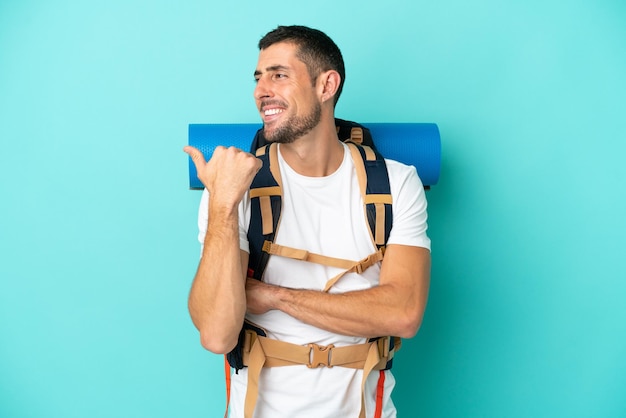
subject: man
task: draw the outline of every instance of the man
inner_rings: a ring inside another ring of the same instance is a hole
[[[360,273],[347,273],[327,291],[323,291],[328,279],[341,272],[338,268],[271,255],[262,282],[248,277],[250,203],[249,188],[262,162],[249,153],[233,148],[218,147],[207,164],[199,151],[191,147],[184,147],[197,167],[198,176],[205,186],[199,213],[200,241],[203,245],[202,255],[189,297],[189,311],[205,348],[215,353],[227,353],[236,346],[244,318],[265,330],[269,339],[303,347],[348,347],[366,343],[370,338],[390,335],[409,338],[415,335],[420,325],[426,304],[430,273],[430,241],[426,234],[426,202],[422,185],[413,167],[387,160],[393,205],[393,224],[383,260]],[[260,40],[254,97],[263,123],[263,134],[269,142],[278,143],[278,160],[283,183],[282,212],[275,243],[315,253],[350,260],[361,260],[376,250],[367,227],[354,162],[347,145],[338,140],[334,117],[334,108],[343,86],[345,75],[341,53],[333,41],[320,31],[300,26],[277,27]],[[259,395],[252,406],[244,407],[248,385],[248,367],[232,376],[230,403],[232,417],[247,417],[253,408],[255,417],[359,417],[364,403],[367,416],[394,417],[396,413],[390,395],[395,383],[390,370],[366,373],[362,388],[363,368],[337,367],[312,368],[300,364],[284,367],[263,367],[255,384]],[[397,361],[395,367],[407,367],[408,358]]]

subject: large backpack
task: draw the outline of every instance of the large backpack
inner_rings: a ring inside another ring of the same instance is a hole
[[[371,237],[378,251],[378,257],[369,257],[356,263],[349,263],[345,260],[313,254],[302,250],[286,249],[273,244],[279,224],[282,205],[282,184],[274,150],[263,135],[262,129],[258,130],[251,144],[251,151],[264,163],[250,186],[251,207],[251,217],[248,232],[250,251],[248,267],[248,276],[261,281],[271,254],[278,255],[344,268],[342,273],[329,280],[324,290],[326,291],[346,273],[353,271],[359,272],[381,260],[392,226],[392,202],[388,175],[384,158],[376,149],[369,129],[357,123],[340,119],[335,119],[339,139],[349,144],[357,170]],[[237,346],[227,355],[228,363],[237,371],[244,367],[242,350],[245,329],[253,329],[258,335],[266,336],[263,330],[245,321]],[[391,342],[391,348],[395,345],[398,350],[399,339],[395,338]],[[389,361],[387,368],[392,367]]]

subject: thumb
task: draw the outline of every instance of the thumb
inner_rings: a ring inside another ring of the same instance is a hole
[[[206,163],[204,156],[201,151],[200,152],[197,148],[190,146],[184,146],[183,151],[189,155],[197,169],[204,166]]]

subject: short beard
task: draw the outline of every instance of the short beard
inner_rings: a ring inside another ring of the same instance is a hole
[[[267,128],[264,126],[263,132],[267,141],[284,144],[288,144],[292,143],[299,138],[307,134],[318,125],[321,119],[321,105],[317,102],[309,115],[301,116],[296,116],[284,121],[282,125],[273,130],[268,132]]]

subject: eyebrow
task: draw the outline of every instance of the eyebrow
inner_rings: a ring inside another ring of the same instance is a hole
[[[264,70],[267,72],[278,71],[283,71],[290,70],[290,67],[282,65],[275,65],[273,66],[268,67]],[[259,70],[254,71],[254,75],[255,77],[261,75],[263,72]]]

